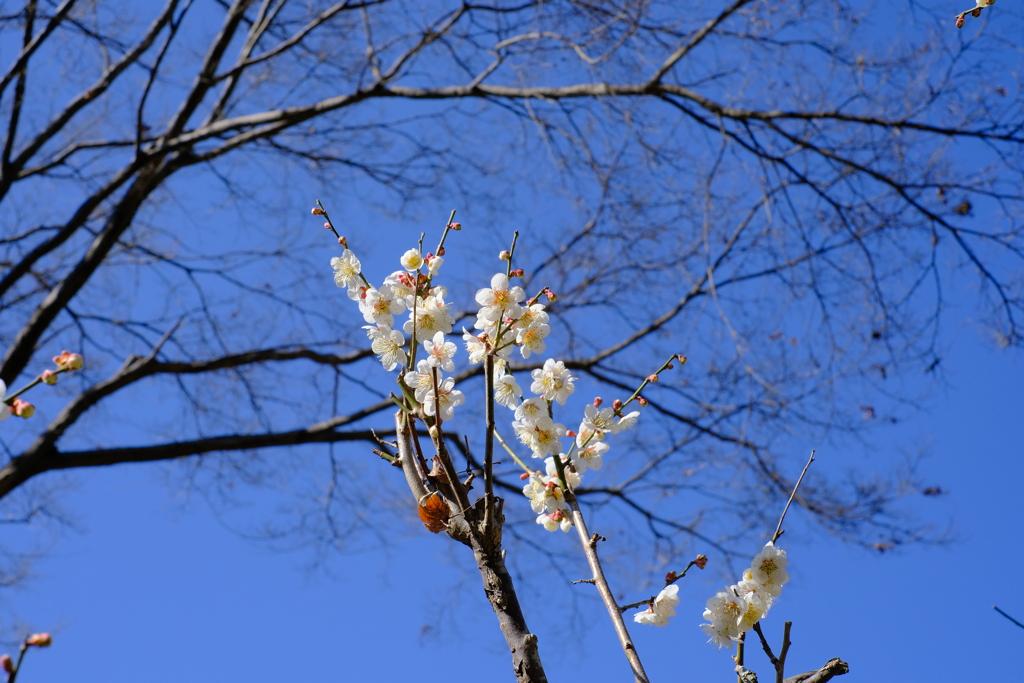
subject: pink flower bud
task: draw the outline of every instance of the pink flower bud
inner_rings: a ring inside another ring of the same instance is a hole
[[[579,435],[573,430],[566,430],[565,436],[570,438],[574,438]]]
[[[643,397],[638,395],[637,400],[638,402],[641,407],[645,407],[648,405],[648,401]]]
[[[323,225],[324,229],[328,229],[328,230],[332,229],[332,226],[330,222],[325,222]]]
[[[566,518],[566,516],[562,510],[556,510],[550,514],[551,519],[555,521],[560,521]]]
[[[600,407],[603,403],[603,399],[600,397],[595,397],[593,401],[593,405],[596,407]]]
[[[458,231],[462,229],[461,223],[457,222],[450,224],[450,228],[453,230]]]
[[[674,357],[679,361],[680,364],[686,364],[687,360],[687,357],[680,354],[678,354]]]
[[[347,239],[343,236],[339,236],[338,241],[339,245],[346,249],[348,248],[347,241]]]
[[[665,369],[668,370],[670,370],[674,368],[673,364],[669,363],[670,364],[667,364]]]
[[[972,10],[971,15],[976,18],[980,17],[981,12],[981,8],[974,8],[976,9]]]
[[[511,259],[511,255],[509,251],[504,250],[499,253],[499,260],[507,262]]]
[[[35,411],[34,405],[18,398],[14,398],[10,405],[13,415],[24,418],[29,418],[33,416]]]
[[[656,374],[652,374],[647,377],[647,381],[654,383],[658,381],[658,374],[654,373]]]
[[[522,269],[515,269],[510,271],[510,277],[521,278],[525,277],[525,271]]]
[[[521,480],[525,480],[530,478],[530,474],[525,472],[521,474],[520,477]]]
[[[438,256],[444,257],[443,256],[445,255],[446,251],[444,247],[441,247],[438,252]]]
[[[965,22],[965,17],[962,15],[957,18],[956,23],[956,27],[959,29],[963,27]]]
[[[13,662],[10,656],[6,654],[0,656],[0,666],[5,672],[9,674],[13,673],[14,667]]]
[[[694,561],[694,563],[698,568],[702,570],[706,567],[708,560],[706,556],[702,555],[698,555]]]
[[[679,577],[675,571],[669,571],[665,577],[665,584],[669,584],[675,581]]]
[[[323,209],[319,207],[313,207],[312,210],[312,215],[316,216],[320,216],[325,215],[325,213]]]
[[[558,297],[551,289],[546,287],[543,291],[548,300],[552,302],[556,301]]]
[[[612,405],[615,412],[617,412],[621,410],[623,406],[623,402],[621,400],[617,399],[615,400],[614,400]]]
[[[58,380],[58,374],[51,370],[47,369],[42,372],[40,377],[42,381],[46,384],[51,386],[56,384]]]
[[[48,647],[52,644],[52,638],[50,634],[46,633],[40,633],[36,634],[33,634],[26,638],[25,643],[27,646]]]

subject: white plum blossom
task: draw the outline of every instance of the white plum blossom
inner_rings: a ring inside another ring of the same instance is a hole
[[[668,624],[668,619],[676,614],[675,607],[679,604],[678,587],[675,583],[666,587],[661,591],[647,610],[634,615],[634,621],[638,623],[663,627]]]
[[[449,312],[449,305],[444,302],[442,290],[423,298],[418,298],[414,312],[416,333],[416,344],[433,338],[438,331],[450,334],[454,320]],[[410,312],[410,318],[405,324],[403,328],[406,334],[412,334],[413,328],[413,312]]]
[[[565,426],[554,422],[545,414],[532,422],[514,421],[512,425],[520,441],[533,450],[533,457],[540,458],[561,452],[561,445],[559,440],[565,433]]]
[[[742,580],[735,587],[736,591],[746,600],[746,611],[741,615],[738,626],[740,632],[748,631],[765,616],[771,605],[771,598],[761,592],[755,584],[747,580]]]
[[[558,510],[566,509],[563,494],[557,480],[553,480],[549,477],[543,477],[536,473],[532,473],[527,484],[523,488],[524,495],[530,500],[533,511],[537,513],[552,513]]]
[[[581,427],[581,432],[584,429],[594,432],[595,438],[599,440],[604,438],[605,433],[616,433],[619,431],[618,424],[613,408],[609,407],[599,408],[591,404],[587,404],[584,409],[585,417]]]
[[[582,474],[588,470],[600,470],[603,464],[602,457],[609,449],[608,443],[594,439],[586,447],[573,450],[572,457],[573,464],[577,471]]]
[[[559,456],[562,460],[565,472],[566,483],[572,488],[578,487],[581,482],[581,478],[579,474],[571,469],[569,461],[561,453]],[[558,480],[557,474],[557,470],[554,457],[548,457],[545,460],[546,475],[553,480]]]
[[[557,510],[551,514],[543,513],[536,518],[536,523],[544,526],[545,529],[552,532],[560,529],[562,531],[566,533],[570,531],[573,525],[572,520],[561,510]]]
[[[734,587],[725,587],[708,600],[702,617],[710,623],[700,625],[710,637],[709,641],[720,648],[725,647],[731,650],[733,639],[737,638],[741,632],[739,628],[740,623],[748,609],[747,601],[743,596],[737,594],[738,590]]]
[[[433,339],[423,342],[424,347],[428,355],[426,359],[431,366],[440,368],[448,372],[454,372],[455,366],[452,359],[457,349],[456,345],[452,342],[446,341],[444,333],[439,331],[434,334]]]
[[[410,249],[404,253],[400,260],[401,265],[406,271],[411,272],[418,271],[423,264],[424,261],[419,250],[417,249]]]
[[[396,271],[384,279],[384,284],[391,287],[395,297],[403,299],[406,303],[407,307],[411,307],[413,301],[412,297],[414,290],[414,278],[408,273],[404,271]]]
[[[531,391],[549,401],[557,401],[560,405],[564,405],[568,397],[574,390],[574,378],[562,362],[550,358],[545,361],[543,368],[533,370],[531,374],[533,380]]]
[[[394,323],[394,315],[404,312],[406,307],[405,301],[395,293],[390,285],[385,284],[379,289],[367,289],[364,295],[359,301],[359,306],[365,321],[378,325],[382,324],[392,327]]]
[[[406,372],[403,379],[406,385],[413,390],[417,401],[421,403],[425,402],[427,395],[433,392],[433,372],[432,367],[427,360],[420,360],[417,364],[417,370]],[[438,381],[442,380],[439,374]]]
[[[478,321],[484,321],[493,324],[505,318],[516,320],[522,316],[523,310],[519,304],[525,297],[525,293],[521,287],[517,286],[509,288],[509,278],[501,272],[493,276],[491,280],[491,287],[478,290],[475,297],[476,302],[482,307],[478,314]]]
[[[543,324],[539,324],[517,332],[516,338],[516,342],[520,347],[521,354],[524,359],[528,358],[533,353],[540,353],[546,350],[546,343],[544,340],[550,332],[550,326]]]
[[[639,411],[634,411],[619,418],[616,423],[616,432],[619,432],[627,430],[633,427],[637,422],[640,414]]]
[[[372,340],[371,347],[373,352],[377,354],[385,370],[390,371],[400,364],[404,364],[407,358],[405,350],[402,348],[405,342],[404,334],[397,330],[393,330],[387,325],[382,324],[378,327],[370,326],[363,326],[367,331],[368,338]]]
[[[782,587],[789,579],[789,573],[785,568],[788,564],[787,556],[785,551],[775,547],[770,541],[753,560],[751,564],[749,580],[758,586],[759,590],[770,596],[777,596],[781,593]]]
[[[436,275],[440,268],[444,264],[444,259],[439,256],[428,255],[426,260],[428,271],[432,276]]]
[[[422,402],[425,414],[431,416],[438,414],[443,421],[452,419],[455,407],[464,403],[465,397],[463,392],[454,389],[455,378],[449,377],[439,382],[436,392],[431,388]]]
[[[331,266],[334,271],[334,279],[338,287],[349,288],[348,294],[351,299],[356,299],[358,294],[357,289],[352,287],[354,283],[357,287],[360,281],[361,265],[357,257],[350,250],[345,249],[341,257],[333,257],[330,262]]]
[[[519,401],[522,394],[522,390],[511,374],[504,374],[496,379],[495,384],[495,399],[497,403],[511,409],[515,409],[519,405]]]
[[[537,324],[545,324],[549,322],[549,317],[545,310],[545,305],[536,303],[526,307],[522,307],[522,315],[516,321],[515,325],[517,329],[524,329]]]
[[[548,417],[548,412],[546,404],[540,399],[533,398],[525,401],[519,406],[516,409],[515,415],[516,419],[522,422],[533,422],[543,417]]]

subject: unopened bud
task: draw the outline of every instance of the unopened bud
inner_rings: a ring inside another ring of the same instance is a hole
[[[510,271],[510,277],[521,278],[525,277],[525,273],[524,269],[515,269]]]
[[[645,407],[648,405],[648,401],[643,397],[638,395],[637,400],[638,402],[641,407]]]
[[[600,397],[595,397],[593,401],[593,405],[596,407],[600,407],[603,403],[603,399]]]
[[[621,400],[617,399],[613,401],[613,410],[617,412],[621,410],[623,406],[623,402]]]
[[[698,568],[702,570],[706,567],[708,560],[706,556],[702,555],[698,555],[694,561],[694,563]]]
[[[322,208],[318,207],[313,207],[312,210],[312,215],[316,216],[320,216],[325,215],[325,212]]]
[[[520,477],[521,480],[525,480],[530,478],[530,474],[525,472],[521,474]]]
[[[25,644],[29,646],[44,647],[49,647],[52,643],[52,638],[50,634],[46,633],[31,634],[25,641]]]
[[[458,231],[462,229],[461,223],[457,222],[450,224],[450,229]]]
[[[511,259],[511,255],[509,251],[504,250],[499,253],[499,260],[507,262]]]
[[[442,257],[445,255],[446,251],[444,247],[440,247],[437,255]]]
[[[35,411],[34,405],[18,398],[14,398],[10,405],[12,413],[16,416],[28,419],[33,416]]]
[[[674,368],[673,364],[672,363],[668,363],[665,368],[666,370],[670,370]]]
[[[331,230],[332,228],[332,226],[330,222],[325,222],[323,225],[324,229]]]
[[[680,354],[678,354],[674,357],[679,361],[680,364],[686,364],[687,360],[687,357]]]
[[[574,438],[578,435],[576,431],[569,429],[571,430],[566,430],[565,436],[570,438]]]
[[[41,381],[46,384],[51,386],[56,384],[58,380],[58,374],[53,371],[48,369],[43,371],[40,376]]]
[[[648,376],[647,379],[648,382],[654,383],[658,381],[658,374],[656,373]]]
[[[959,29],[963,27],[965,23],[965,17],[962,15],[957,18],[956,23],[956,27]]]
[[[669,571],[665,576],[665,584],[669,584],[677,580],[678,576],[675,571]]]
[[[13,673],[14,667],[13,662],[10,656],[6,654],[0,656],[0,666],[5,672],[9,674]]]
[[[339,236],[338,241],[339,245],[346,249],[348,248],[347,239],[343,236]]]
[[[974,8],[976,9],[972,10],[971,15],[976,18],[980,17],[981,12],[981,8]]]
[[[561,510],[556,510],[550,514],[551,519],[555,521],[560,521],[566,518],[565,513]]]
[[[440,431],[435,423],[429,428],[428,432],[431,438],[436,441],[440,438]]]
[[[543,291],[548,300],[552,302],[556,301],[558,297],[551,289],[546,287]]]

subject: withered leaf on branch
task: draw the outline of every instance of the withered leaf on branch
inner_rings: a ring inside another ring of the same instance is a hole
[[[437,493],[433,493],[418,505],[418,513],[421,520],[426,528],[433,533],[439,533],[447,527],[447,521],[449,517],[449,510],[448,505],[444,498]]]

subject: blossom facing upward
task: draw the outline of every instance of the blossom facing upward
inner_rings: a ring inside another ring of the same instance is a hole
[[[668,624],[668,619],[676,614],[675,607],[679,604],[678,585],[672,584],[664,588],[650,605],[648,610],[634,614],[634,621],[638,623],[663,627]]]
[[[518,405],[522,393],[521,389],[511,374],[504,374],[496,379],[495,384],[495,399],[497,403],[514,410]]]
[[[425,261],[418,249],[410,249],[404,253],[400,260],[401,265],[406,271],[411,272],[418,271]]]
[[[564,405],[569,395],[574,392],[574,378],[562,362],[550,358],[545,361],[543,368],[533,370],[531,374],[533,381],[530,391],[549,401],[557,401],[560,405]]]
[[[789,573],[785,568],[788,564],[786,552],[775,547],[770,541],[753,560],[750,569],[750,580],[754,582],[760,590],[770,596],[777,596],[781,593],[782,587],[789,579]]]
[[[404,299],[398,296],[390,285],[385,284],[379,289],[368,288],[364,295],[359,301],[359,306],[365,321],[369,323],[378,325],[383,324],[393,328],[394,322],[394,315],[400,314],[405,311],[406,305]]]
[[[422,342],[427,353],[427,362],[434,367],[438,367],[448,372],[454,372],[455,368],[453,357],[457,349],[456,344],[445,340],[445,334],[438,330],[434,335],[432,340]]]

